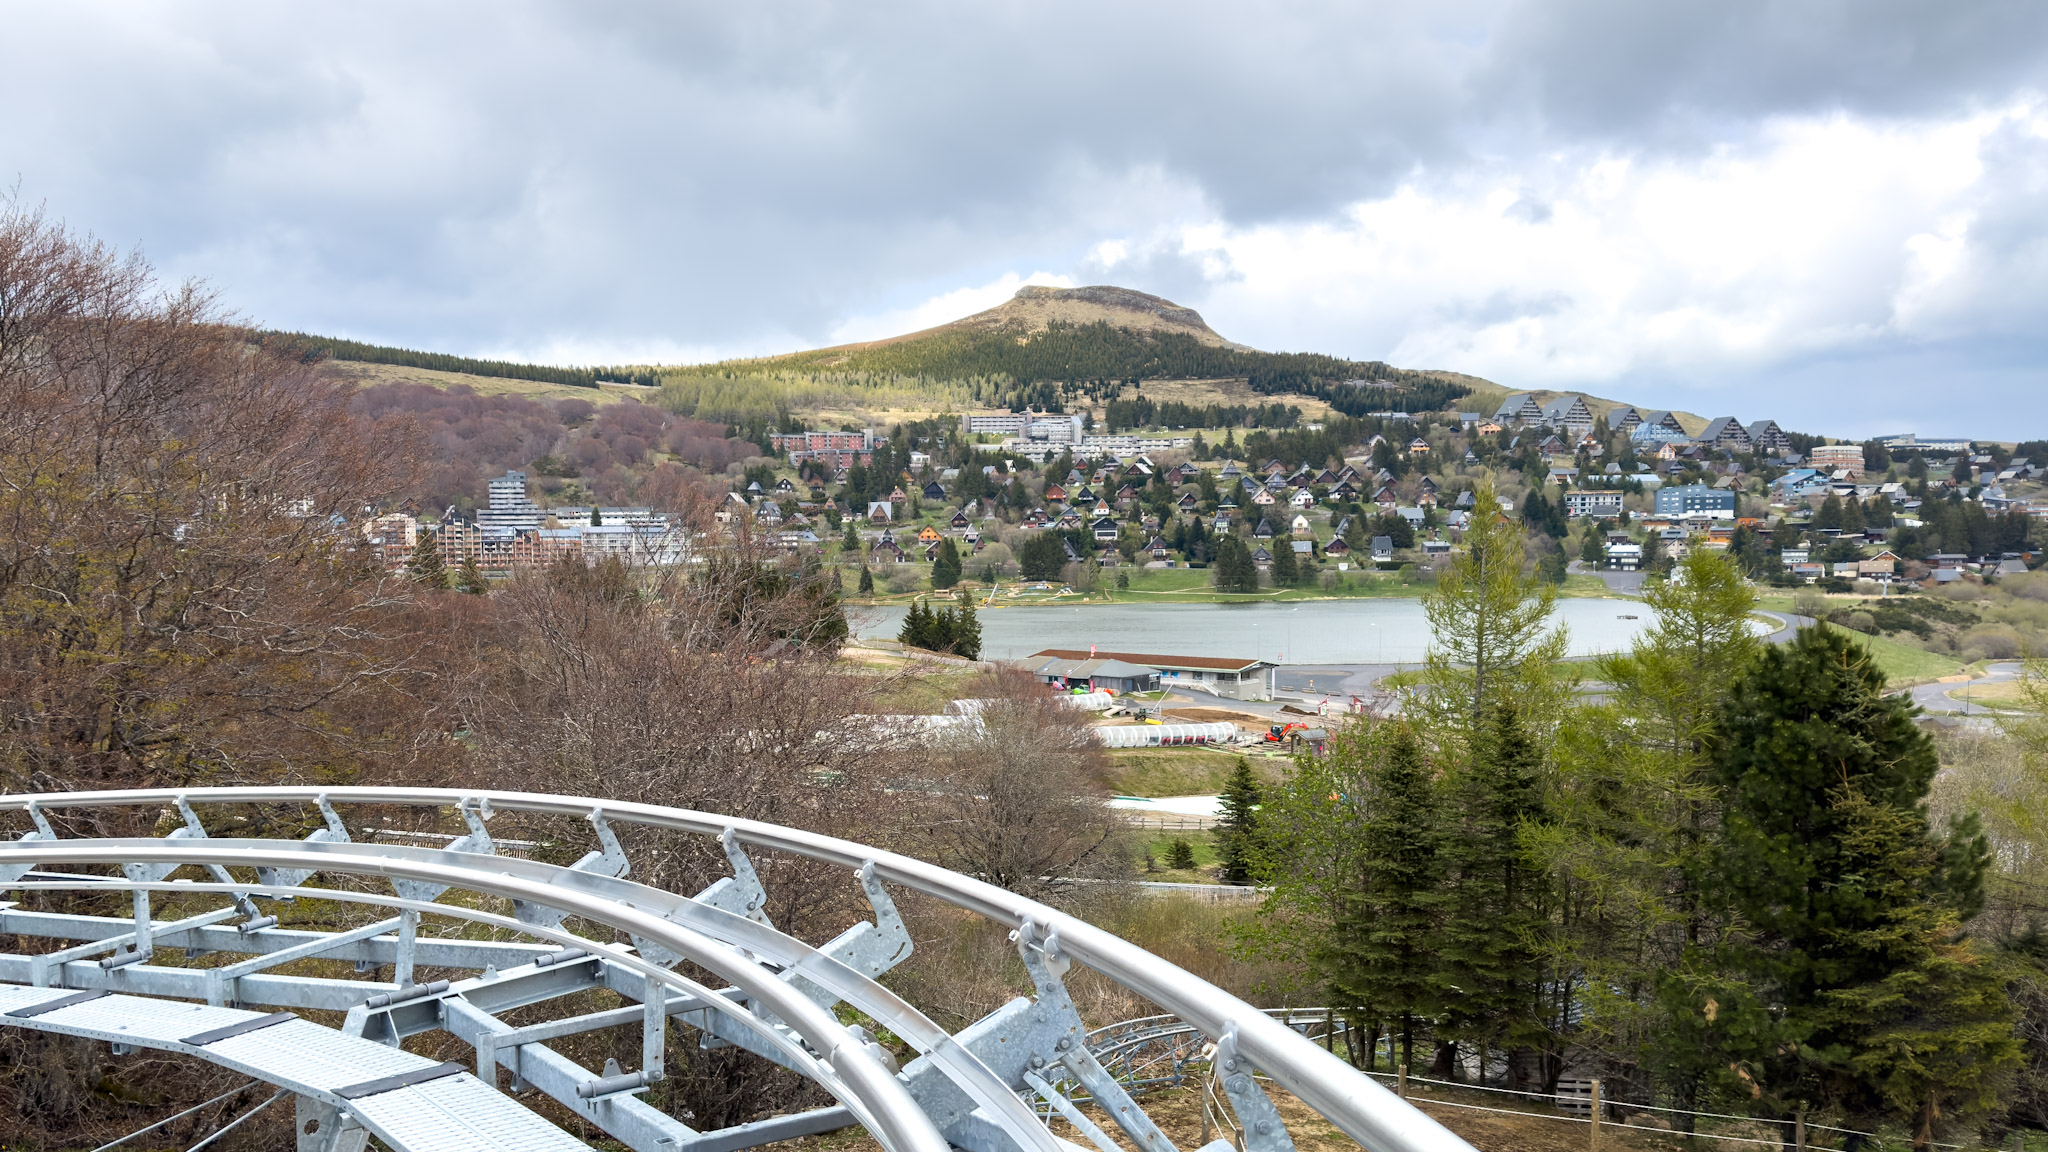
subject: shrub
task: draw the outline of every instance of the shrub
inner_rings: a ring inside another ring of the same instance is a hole
[[[1176,838],[1171,842],[1167,864],[1168,868],[1176,870],[1193,870],[1197,865],[1191,844],[1185,838]]]

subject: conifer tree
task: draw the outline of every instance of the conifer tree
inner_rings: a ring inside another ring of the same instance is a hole
[[[406,566],[413,580],[424,587],[439,589],[447,588],[448,574],[438,553],[437,534],[423,528],[418,532],[414,549],[407,562]]]
[[[931,580],[935,589],[950,589],[959,583],[962,573],[962,564],[958,549],[949,536],[941,541],[933,566]]]
[[[978,660],[981,654],[982,638],[981,627],[970,596],[963,590],[958,599],[958,606],[951,614],[950,628],[946,648],[954,654],[970,660]]]
[[[1885,679],[1864,648],[1833,630],[1811,627],[1786,646],[1766,649],[1730,693],[1716,739],[1715,769],[1725,811],[1711,879],[1747,930],[1722,946],[1722,996],[1713,1009],[1672,996],[1677,1032],[1693,1032],[1707,1040],[1709,1067],[1738,1067],[1755,1082],[1758,1110],[1783,1116],[1797,1102],[1835,1102],[1867,1122],[1889,1115],[1924,1126],[1936,1107],[1969,1107],[2009,1058],[2010,1010],[1985,994],[1983,969],[1953,942],[1954,925],[1981,909],[1989,849],[1972,816],[1936,836],[1923,808],[1938,763],[1930,739],[1914,725],[1910,702],[1884,695]]]
[[[1327,960],[1333,990],[1366,1019],[1392,1021],[1394,1036],[1400,1041],[1402,1065],[1412,1067],[1417,1028],[1442,1012],[1446,991],[1438,949],[1445,868],[1442,807],[1438,790],[1414,733],[1403,726],[1393,729],[1390,738],[1340,744],[1334,755],[1366,754],[1360,773],[1362,822],[1357,833],[1358,880],[1341,892]]]
[[[1499,514],[1493,487],[1484,484],[1477,491],[1477,508],[1464,538],[1465,550],[1442,574],[1423,602],[1433,635],[1423,676],[1428,689],[1416,699],[1417,712],[1438,741],[1466,741],[1498,704],[1514,703],[1519,722],[1546,730],[1565,700],[1556,666],[1566,653],[1564,629],[1548,629],[1556,594],[1554,586],[1524,575],[1524,539],[1520,527]]]
[[[1456,827],[1448,842],[1449,882],[1441,940],[1446,982],[1456,990],[1445,1003],[1452,1031],[1466,1038],[1526,1050],[1546,1048],[1541,1003],[1549,919],[1550,878],[1525,849],[1523,836],[1547,818],[1543,757],[1525,729],[1513,700],[1500,700],[1489,706],[1486,724],[1454,783]]]
[[[907,611],[898,634],[899,642],[909,647],[924,649],[933,649],[936,630],[934,616],[921,597],[914,602]]]
[[[872,572],[864,561],[860,568],[860,573],[857,584],[857,593],[861,595],[872,595],[874,591],[874,581]]]
[[[1263,791],[1246,758],[1239,756],[1219,799],[1218,822],[1214,834],[1220,862],[1220,877],[1224,883],[1238,885],[1252,883],[1260,859],[1258,810],[1263,801]]]
[[[486,594],[489,589],[487,580],[481,572],[474,559],[466,556],[457,576],[457,587],[464,593],[479,595]]]
[[[1300,566],[1290,539],[1276,538],[1273,545],[1273,557],[1272,570],[1273,582],[1276,587],[1291,587],[1299,583],[1301,576]]]
[[[1220,592],[1254,592],[1258,590],[1258,572],[1250,551],[1241,537],[1232,533],[1221,536],[1218,540],[1214,572],[1215,585]]]

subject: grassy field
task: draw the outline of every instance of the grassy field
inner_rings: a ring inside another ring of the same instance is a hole
[[[1221,792],[1239,754],[1195,747],[1120,750],[1111,754],[1113,774],[1107,782],[1116,795],[1144,797],[1211,795]],[[1279,767],[1255,758],[1252,762],[1256,774],[1265,782],[1274,783],[1281,778]]]
[[[467,386],[480,395],[519,394],[536,400],[581,399],[597,404],[613,402],[630,397],[652,402],[659,397],[659,389],[625,384],[605,383],[594,389],[536,381],[491,377],[387,364],[334,360],[328,364],[339,375],[362,387],[381,384],[404,383],[420,384],[443,389],[459,384]]]
[[[1826,624],[1828,628],[1834,629],[1865,647],[1894,687],[1928,683],[1966,671],[1966,665],[1954,658],[1879,637],[1870,636]]]

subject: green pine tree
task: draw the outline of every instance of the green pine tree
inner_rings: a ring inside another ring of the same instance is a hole
[[[1258,588],[1258,570],[1249,550],[1242,538],[1233,533],[1219,537],[1216,558],[1213,565],[1215,585],[1220,592],[1256,592]]]
[[[1885,679],[1863,647],[1832,629],[1810,628],[1788,645],[1766,649],[1733,687],[1719,727],[1715,768],[1725,812],[1711,880],[1746,928],[1720,948],[1721,996],[1715,1009],[1669,996],[1678,1028],[1702,1034],[1708,1068],[1735,1067],[1755,1085],[1757,1111],[1783,1116],[1797,1103],[1833,1102],[1864,1123],[1886,1116],[1921,1124],[1932,1116],[1928,1105],[1969,1108],[2007,1060],[2010,1008],[1987,1006],[1976,961],[1953,946],[1953,925],[1981,909],[1989,848],[1972,816],[1938,836],[1928,825],[1924,805],[1938,762],[1931,742],[1915,725],[1910,701],[1885,695]],[[1724,1016],[1742,1026],[1714,1026]]]
[[[1301,581],[1301,569],[1291,539],[1279,538],[1274,541],[1272,550],[1273,554],[1272,570],[1273,584],[1277,587],[1292,587]]]
[[[485,594],[489,591],[488,582],[475,562],[474,558],[465,557],[457,575],[457,586],[463,593],[479,595]]]
[[[962,575],[962,562],[957,548],[952,538],[946,538],[941,541],[933,566],[931,580],[934,588],[941,590],[950,589],[959,583]]]
[[[1170,843],[1167,866],[1171,870],[1194,870],[1197,865],[1192,846],[1186,839],[1176,838]]]
[[[1354,769],[1362,791],[1355,804],[1364,816],[1357,829],[1358,880],[1340,890],[1326,964],[1333,990],[1365,1020],[1392,1022],[1403,1066],[1412,1067],[1418,1027],[1440,1015],[1446,1002],[1441,930],[1446,868],[1444,812],[1439,792],[1414,733],[1403,724],[1361,740],[1341,740],[1331,757],[1363,759]]]
[[[448,585],[448,574],[439,555],[436,534],[432,531],[422,528],[417,534],[415,547],[405,565],[413,580],[422,586],[435,589],[445,589]]]
[[[1253,882],[1260,861],[1258,811],[1263,799],[1263,791],[1247,759],[1240,756],[1219,798],[1218,822],[1214,833],[1220,864],[1220,877],[1225,884],[1242,885]]]
[[[1446,893],[1441,949],[1447,983],[1456,990],[1446,1004],[1451,1031],[1465,1038],[1522,1049],[1549,1049],[1542,1008],[1551,880],[1524,845],[1524,837],[1547,818],[1543,757],[1524,726],[1512,700],[1492,704],[1481,733],[1454,784],[1457,825],[1448,847],[1451,880]]]
[[[873,595],[875,588],[872,570],[863,562],[860,568],[860,573],[857,584],[857,595]]]
[[[954,654],[970,660],[977,660],[981,658],[982,638],[981,627],[970,596],[963,591],[958,598],[958,606],[953,613],[949,650]]]
[[[914,602],[907,611],[898,633],[898,641],[910,648],[929,649],[934,646],[936,623],[934,615],[921,597]]]

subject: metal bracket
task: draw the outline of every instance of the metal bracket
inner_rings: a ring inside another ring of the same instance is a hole
[[[622,879],[629,873],[630,865],[623,847],[605,819],[602,808],[596,808],[587,818],[599,840],[600,848],[587,853],[571,866],[571,870]],[[542,904],[514,900],[514,915],[522,923],[545,927],[558,927],[567,916],[561,911]]]
[[[1056,1070],[1063,1069],[1080,1082],[1094,1100],[1135,1143],[1140,1152],[1178,1152],[1172,1144],[1107,1070],[1087,1051],[1086,1029],[1061,979],[1072,963],[1059,951],[1057,932],[1043,932],[1028,918],[1012,936],[1038,993],[1035,1000],[1016,999],[959,1033],[955,1039],[1014,1090],[1037,1092],[1032,1076],[1050,1087]],[[950,1142],[971,1152],[1015,1152],[1016,1144],[926,1057],[911,1062],[905,1074],[912,1095]]]
[[[891,898],[875,874],[874,861],[866,861],[855,873],[875,913],[875,921],[857,923],[820,948],[820,952],[870,978],[876,978],[911,956],[913,944],[909,932]],[[838,1002],[838,996],[802,977],[791,975],[792,982],[814,1001],[829,1008]]]
[[[698,902],[772,927],[765,911],[767,895],[750,860],[739,843],[733,829],[729,825],[721,834],[720,843],[734,872],[733,876],[717,880],[693,898]],[[662,967],[673,967],[682,957],[638,936],[632,936],[634,946],[643,958]]]
[[[495,846],[484,823],[495,814],[487,799],[479,800],[464,797],[456,807],[470,829],[469,834],[452,841],[445,846],[446,851],[495,856]],[[431,902],[448,889],[447,885],[393,877],[392,886],[402,899]],[[409,976],[401,976],[399,982],[404,982]]]
[[[324,819],[326,826],[311,833],[303,839],[308,843],[351,843],[351,837],[343,823],[324,793],[316,797],[316,804]],[[315,869],[273,868],[258,867],[259,882],[264,886],[297,887],[314,874]]]
[[[1295,1146],[1273,1103],[1256,1081],[1251,1061],[1238,1052],[1238,1033],[1235,1024],[1228,1024],[1216,1046],[1213,1061],[1217,1077],[1237,1116],[1244,1138],[1244,1152],[1294,1152]]]
[[[43,841],[53,841],[59,838],[45,815],[35,803],[26,804],[26,810],[36,827],[18,838],[14,843],[25,843]],[[11,884],[34,869],[32,864],[0,866],[0,884]]]

